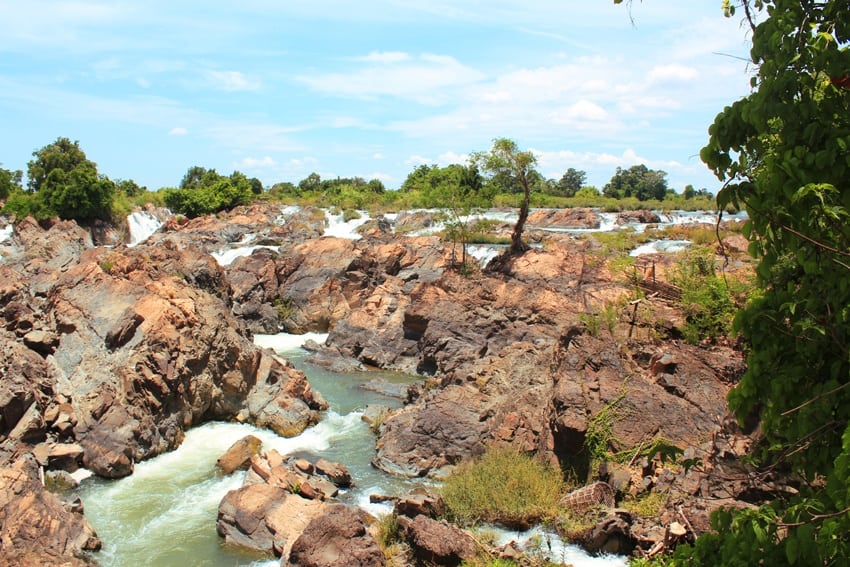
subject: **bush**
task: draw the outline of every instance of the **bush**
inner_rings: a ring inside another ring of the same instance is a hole
[[[484,522],[501,524],[512,528],[525,529],[544,520],[556,517],[560,498],[565,487],[560,470],[545,465],[532,457],[507,448],[491,448],[480,458],[463,464],[444,482],[441,492],[452,520],[465,524]]]
[[[672,278],[673,282],[682,289],[682,306],[685,312],[686,322],[683,333],[688,343],[696,344],[703,340],[716,341],[727,336],[731,333],[734,317],[741,306],[737,302],[736,298],[746,296],[747,283],[718,275],[714,256],[711,252],[699,249],[690,253],[685,261],[681,264]]]

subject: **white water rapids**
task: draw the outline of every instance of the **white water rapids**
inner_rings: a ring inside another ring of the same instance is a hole
[[[369,465],[375,451],[375,438],[367,424],[361,420],[362,409],[368,404],[398,405],[398,401],[359,387],[377,375],[373,374],[340,375],[332,374],[303,362],[306,353],[298,347],[310,338],[320,344],[327,338],[324,334],[294,335],[256,335],[255,342],[260,346],[274,348],[307,372],[312,385],[327,398],[331,406],[320,423],[296,437],[287,439],[249,425],[232,423],[210,423],[189,431],[180,447],[174,451],[137,464],[133,474],[123,479],[110,481],[93,478],[83,480],[80,490],[87,516],[105,545],[94,557],[104,567],[137,565],[234,566],[271,567],[280,561],[223,545],[215,529],[218,504],[228,491],[240,487],[245,473],[223,476],[215,470],[215,462],[234,442],[249,434],[259,437],[265,448],[275,448],[281,453],[316,459],[320,456],[346,464],[357,486],[341,494],[341,501],[367,508],[372,514],[379,515],[390,512],[388,505],[368,505],[369,494],[402,494],[423,481],[395,478],[380,472]],[[496,530],[500,541],[545,542],[542,547],[553,561],[571,563],[576,567],[624,567],[627,561],[620,557],[590,557],[575,545],[566,545],[554,534],[538,531],[520,533]],[[379,374],[388,381],[410,381],[413,377]]]

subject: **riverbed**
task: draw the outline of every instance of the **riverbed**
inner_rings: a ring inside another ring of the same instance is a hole
[[[323,342],[325,335],[257,335],[256,343],[276,350],[306,372],[311,385],[325,397],[330,406],[319,423],[294,438],[282,438],[271,432],[245,424],[214,422],[190,430],[181,446],[174,451],[137,464],[133,476],[111,481],[93,478],[83,480],[80,489],[87,516],[105,545],[94,557],[104,567],[119,567],[135,565],[228,567],[237,566],[265,567],[280,564],[277,560],[223,545],[215,530],[218,504],[226,493],[240,486],[245,475],[242,471],[226,477],[216,470],[215,462],[234,442],[249,434],[259,437],[265,448],[275,448],[282,454],[302,456],[314,460],[320,457],[344,463],[357,484],[339,497],[344,502],[358,505],[377,515],[391,512],[389,506],[369,504],[369,494],[399,495],[426,481],[403,479],[385,474],[369,465],[375,454],[375,435],[361,417],[369,403],[399,408],[401,400],[362,386],[377,379],[402,386],[418,377],[383,372],[348,374],[335,374],[305,362],[308,353],[299,347],[307,339]],[[537,531],[523,534],[500,531],[501,540],[539,541],[553,560],[573,563],[576,567],[623,567],[626,563],[622,557],[590,557],[576,546],[563,544],[555,534]]]

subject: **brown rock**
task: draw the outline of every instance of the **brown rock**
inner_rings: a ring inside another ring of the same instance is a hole
[[[237,470],[246,470],[250,465],[252,457],[260,452],[262,441],[253,435],[249,435],[237,441],[217,460],[216,465],[221,469],[224,474],[231,474]]]
[[[281,488],[265,484],[252,484],[229,492],[220,503],[216,525],[217,531],[227,544],[235,545],[287,557],[292,545],[311,520],[323,512],[328,505],[318,500],[308,500]]]
[[[474,539],[467,533],[458,527],[443,521],[434,520],[423,515],[419,515],[411,520],[405,517],[399,517],[399,524],[402,529],[404,537],[418,560],[426,564],[447,565],[458,565],[465,560],[471,560],[475,557],[478,547]]]
[[[294,543],[288,558],[288,564],[294,567],[376,567],[385,565],[384,555],[374,538],[367,531],[367,527],[374,519],[362,510],[344,505],[332,505],[321,515],[313,519]]]
[[[315,464],[316,471],[326,477],[337,486],[342,487],[349,487],[352,483],[352,478],[347,468],[340,463],[331,462],[325,459],[321,458]]]
[[[19,554],[23,557],[37,557],[50,556],[56,558],[56,564],[67,563],[74,566],[73,557],[85,552],[99,549],[101,544],[95,533],[80,511],[74,511],[71,506],[62,503],[57,496],[46,491],[40,482],[37,463],[31,455],[26,454],[0,472],[0,550],[5,554]]]

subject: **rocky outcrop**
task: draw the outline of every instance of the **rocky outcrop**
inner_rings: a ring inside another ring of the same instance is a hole
[[[567,229],[599,229],[601,222],[601,218],[595,210],[587,208],[570,208],[566,209],[541,209],[530,212],[527,221],[528,227],[554,228]]]
[[[277,451],[271,450],[261,454],[254,454],[250,459],[249,470],[242,487],[229,492],[220,502],[217,523],[217,531],[227,544],[244,547],[286,558],[296,540],[300,540],[309,525],[332,508],[328,501],[337,495],[339,487],[349,487],[352,483],[351,476],[343,465],[320,459],[315,463],[280,455]],[[307,540],[326,537],[320,522]],[[362,546],[353,543],[348,550],[355,557]],[[302,561],[313,561],[302,544]],[[336,525],[334,520],[329,520],[331,525]],[[331,517],[337,518],[337,511]]]
[[[471,535],[457,526],[422,515],[419,515],[411,519],[406,517],[398,517],[403,539],[409,544],[415,557],[420,564],[429,565],[443,565],[454,566],[459,565],[465,560],[473,560],[479,551],[479,547]]]
[[[164,242],[155,247],[93,249],[90,235],[72,222],[58,222],[46,229],[29,219],[17,224],[15,238],[20,250],[0,264],[0,373],[0,466],[9,467],[31,452],[44,467],[71,470],[83,465],[102,477],[115,478],[131,474],[136,462],[175,448],[182,441],[185,429],[205,421],[235,419],[271,428],[283,435],[294,435],[315,422],[326,403],[310,387],[304,375],[273,353],[254,346],[245,327],[230,314],[231,293],[223,271],[210,256],[189,245],[182,249]],[[14,491],[5,510],[16,515],[1,528],[7,545],[23,550],[28,537],[44,526],[74,520],[41,501],[43,490],[33,490],[33,497]],[[84,545],[73,536],[62,546],[53,546],[51,553],[67,555]],[[39,527],[30,532],[18,526],[19,516]],[[43,515],[39,520],[26,515],[25,505]],[[46,549],[33,545],[34,553]]]
[[[618,213],[616,223],[617,225],[634,224],[643,224],[660,223],[661,219],[658,214],[652,211],[644,209],[631,211],[622,211]]]
[[[310,521],[293,545],[289,555],[288,564],[294,567],[383,567],[386,563],[384,555],[374,538],[368,531],[368,527],[375,520],[365,511],[347,506],[337,504],[331,506],[322,514]]]
[[[55,495],[45,490],[39,476],[39,466],[33,455],[25,454],[0,471],[0,560],[18,559],[8,564],[25,565],[22,558],[49,558],[46,564],[76,564],[72,557],[81,557],[87,552],[100,549],[101,543],[83,515],[81,502],[65,503]]]

